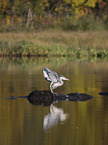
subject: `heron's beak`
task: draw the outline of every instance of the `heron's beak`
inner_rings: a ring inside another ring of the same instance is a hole
[[[70,80],[66,78],[63,80],[68,80],[68,81]]]

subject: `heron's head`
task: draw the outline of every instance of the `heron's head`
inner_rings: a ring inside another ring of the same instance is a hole
[[[59,77],[63,80],[70,80],[68,79],[62,75]]]

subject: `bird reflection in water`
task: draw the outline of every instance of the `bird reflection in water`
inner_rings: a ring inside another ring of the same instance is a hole
[[[10,99],[27,98],[27,99],[31,104],[36,105],[50,106],[50,113],[48,113],[48,114],[44,116],[43,124],[43,128],[44,130],[48,130],[49,128],[58,124],[58,121],[63,122],[68,118],[68,114],[64,112],[62,108],[57,108],[57,107],[52,104],[54,104],[58,102],[65,101],[78,101],[76,102],[82,101],[86,101],[91,99],[94,98],[90,95],[82,93],[72,93],[64,95],[60,94],[51,93],[51,91],[47,90],[39,91],[37,90],[32,92],[27,96],[21,96],[17,97],[13,96],[5,99],[8,99],[6,100]]]
[[[27,98],[31,104],[32,103],[33,105],[37,105],[50,106],[50,113],[48,113],[48,114],[44,116],[43,124],[43,128],[44,130],[48,130],[49,128],[58,124],[58,121],[63,122],[68,118],[68,114],[65,114],[62,108],[57,108],[54,104],[58,102],[66,100],[66,95],[54,94],[47,90],[43,90],[45,91],[33,91],[32,94],[31,92]]]
[[[48,130],[49,128],[58,124],[58,120],[59,121],[63,123],[68,117],[68,114],[65,114],[62,108],[58,108],[52,104],[50,106],[50,113],[49,114],[44,116],[43,127],[44,130]]]

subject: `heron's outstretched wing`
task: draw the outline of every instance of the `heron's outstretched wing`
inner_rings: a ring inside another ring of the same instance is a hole
[[[57,73],[52,71],[49,69],[45,67],[43,70],[43,73],[46,80],[50,82],[56,82],[58,78],[58,77]]]
[[[46,80],[50,82],[52,81],[47,72],[43,69],[43,73]]]
[[[58,77],[58,76],[56,72],[52,71],[49,69],[45,67],[44,66],[44,70],[47,71],[47,72],[52,74],[56,76],[55,77],[59,78]]]

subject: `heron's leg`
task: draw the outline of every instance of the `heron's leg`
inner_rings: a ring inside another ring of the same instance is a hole
[[[51,93],[54,93],[51,87],[52,83],[51,82],[50,87]]]
[[[54,92],[53,92],[53,94],[59,94]]]
[[[52,89],[51,88],[51,93],[54,93]]]

